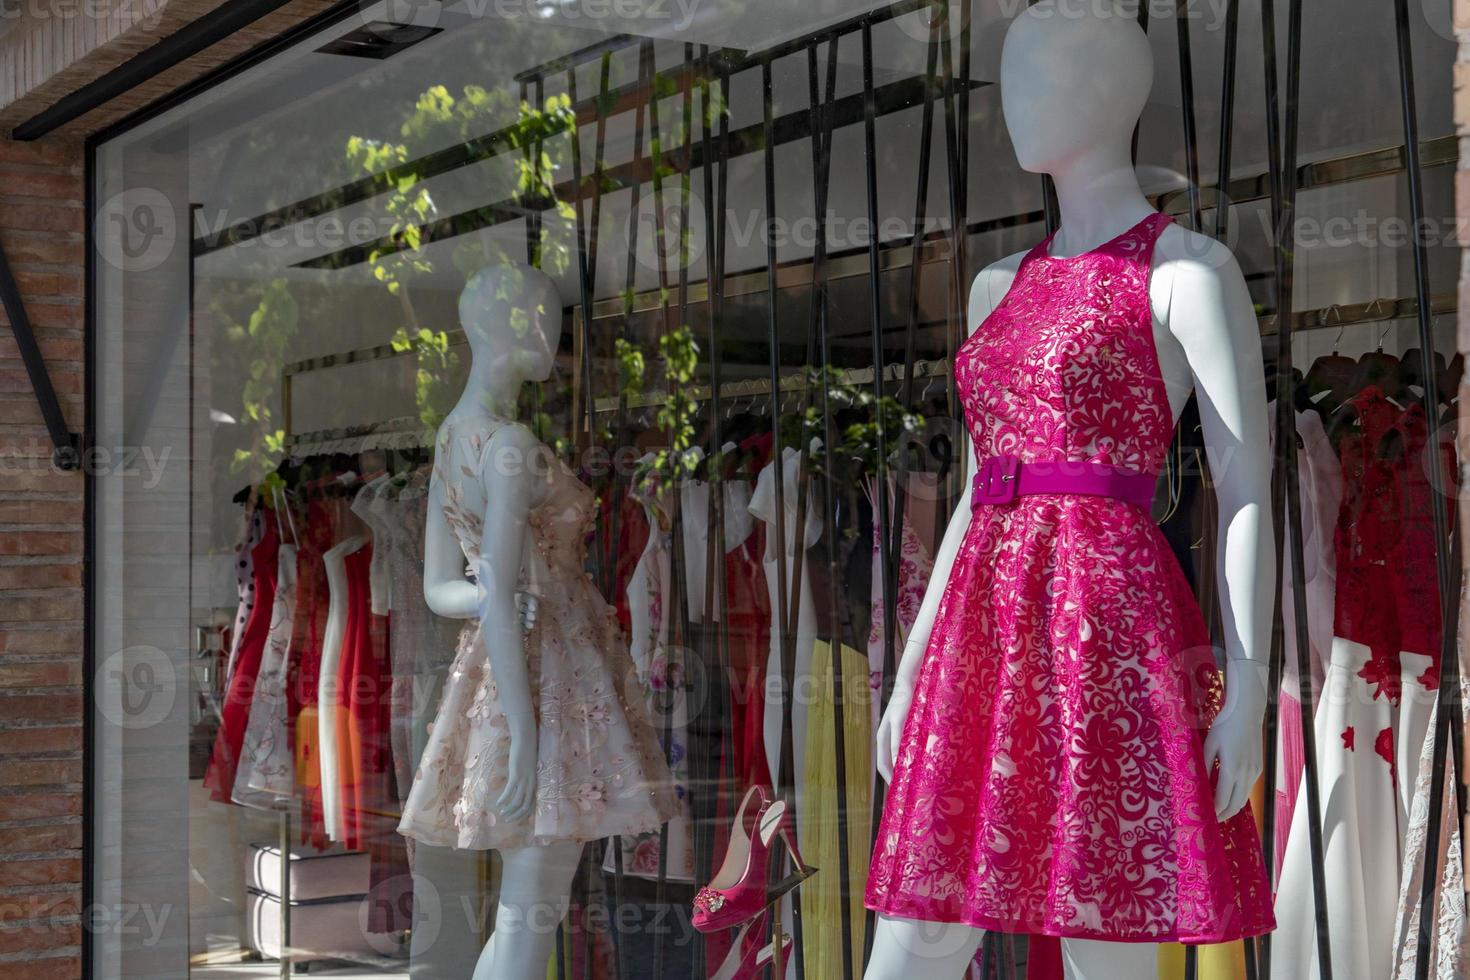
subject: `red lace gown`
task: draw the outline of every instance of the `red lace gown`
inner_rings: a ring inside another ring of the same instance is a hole
[[[281,542],[273,518],[263,521],[261,538],[252,550],[253,575],[248,602],[252,603],[237,647],[233,670],[227,680],[221,711],[221,719],[204,782],[215,801],[230,803],[258,674],[268,637],[274,604],[278,549]]]
[[[1203,738],[1221,697],[1219,673],[1200,609],[1164,537],[1146,510],[1110,497],[1045,493],[976,509],[948,579],[920,671],[877,838],[866,894],[867,906],[887,915],[1002,931],[1118,941],[1223,942],[1273,928],[1269,888],[1250,809],[1222,823],[1214,816],[1212,776],[1203,763]],[[1153,215],[1103,246],[1073,258],[1052,258],[1045,240],[1024,257],[1008,295],[956,354],[956,381],[978,457],[1012,453],[1025,461],[1096,461],[1157,474],[1171,444],[1174,422],[1153,344],[1148,284],[1153,245],[1169,218]]]

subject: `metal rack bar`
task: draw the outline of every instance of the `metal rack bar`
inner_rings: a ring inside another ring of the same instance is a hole
[[[81,463],[78,438],[69,431],[44,359],[36,342],[33,328],[2,243],[0,243],[0,305],[3,309],[32,387],[40,413],[53,446],[53,463],[58,469],[72,471],[78,469]]]
[[[773,525],[777,556],[776,619],[778,626],[780,664],[779,697],[782,712],[776,794],[795,812],[793,689],[795,681],[795,636],[794,617],[799,614],[800,603],[791,599],[793,588],[799,589],[800,573],[788,575],[786,557],[788,553],[785,514],[785,469],[780,427],[780,405],[772,398],[768,406],[774,445],[771,459],[775,514],[782,515]],[[761,62],[764,209],[766,224],[768,368],[773,391],[780,383],[777,269],[777,206],[775,172],[772,63],[768,58]],[[799,896],[791,896],[791,919],[796,978],[804,978],[803,919]],[[804,553],[802,528],[799,522],[794,529],[796,555]],[[775,857],[778,878],[784,877],[788,856],[783,853]],[[779,967],[783,959],[777,926],[774,965]],[[798,466],[797,479],[804,480],[803,467]]]
[[[886,570],[891,569],[890,532],[892,524],[887,487],[880,468],[879,491],[876,502],[880,567],[884,572],[881,585],[885,614],[883,670],[879,695],[879,713],[885,709],[892,690],[895,636],[895,583]],[[875,232],[870,232],[867,246],[871,355],[875,372],[874,393],[879,409],[875,414],[876,459],[886,459],[888,440],[884,413],[881,409],[882,385],[877,372],[884,359],[882,344],[882,288],[879,244]],[[876,164],[876,101],[873,95],[873,53],[871,28],[865,24],[861,33],[861,54],[863,91],[864,163],[866,206],[871,228],[876,229],[879,216]],[[873,785],[870,844],[875,843],[883,808],[885,789],[883,781],[875,779]],[[864,970],[871,958],[875,929],[875,914],[870,908],[865,913]]]
[[[724,185],[723,142],[711,138],[715,111],[708,77],[700,79],[701,113],[700,145],[705,159],[712,164],[701,168],[703,201],[717,201],[712,166],[718,162],[722,177],[717,208],[704,208],[706,251],[711,257],[707,273],[712,288],[706,324],[709,349],[711,405],[709,505],[707,509],[706,538],[717,545],[708,551],[706,609],[717,609],[716,622],[728,622],[726,567],[723,558],[727,549],[725,526],[723,449],[724,438],[720,396],[722,365],[719,292],[725,230]],[[713,876],[715,823],[720,815],[720,801],[729,797],[735,774],[723,772],[721,760],[734,760],[733,737],[724,708],[726,689],[717,682],[711,682],[709,724],[717,738],[703,737],[699,743],[703,774],[699,785],[712,788],[693,794],[695,866],[698,880],[707,881]],[[728,629],[704,630],[700,648],[706,678],[732,678]],[[695,943],[692,975],[702,977],[709,975],[706,944]],[[722,103],[718,111],[723,132],[728,132],[728,114]],[[681,285],[681,303],[688,303],[687,262],[686,273]],[[708,46],[701,46],[701,57],[708,56]],[[718,87],[723,104],[724,82]]]
[[[1275,745],[1275,717],[1284,651],[1284,627],[1281,619],[1283,555],[1282,538],[1284,530],[1290,552],[1299,676],[1299,705],[1304,763],[1302,783],[1305,789],[1319,973],[1321,980],[1332,980],[1331,941],[1324,874],[1322,808],[1314,724],[1315,704],[1312,690],[1305,603],[1303,537],[1300,508],[1299,462],[1294,419],[1291,331],[1293,317],[1281,316],[1278,322],[1276,448],[1277,458],[1276,477],[1273,481],[1273,510],[1279,519],[1275,522],[1277,582],[1271,665],[1268,675],[1267,721]],[[1273,176],[1272,211],[1274,222],[1278,312],[1292,310],[1296,186],[1294,182],[1298,143],[1302,0],[1288,0],[1286,99],[1284,107],[1279,106],[1276,79],[1274,5],[1268,0],[1262,5],[1263,33],[1268,39],[1266,75],[1268,138]],[[1274,838],[1274,819],[1265,829],[1268,842]],[[1270,977],[1270,958],[1263,958],[1263,976]],[[1261,947],[1269,956],[1269,945],[1263,937]]]
[[[1429,737],[1432,741],[1431,786],[1425,846],[1426,866],[1420,893],[1416,980],[1428,980],[1433,939],[1437,920],[1435,913],[1440,877],[1435,871],[1441,836],[1446,770],[1452,734],[1463,737],[1464,726],[1458,661],[1457,612],[1459,603],[1457,576],[1451,566],[1450,523],[1438,495],[1447,486],[1437,439],[1440,425],[1438,379],[1435,372],[1427,369],[1421,381],[1428,433],[1425,455],[1428,466],[1427,478],[1436,495],[1431,500],[1437,578],[1440,606],[1441,645],[1435,721]],[[1415,93],[1411,31],[1407,0],[1395,0],[1393,7],[1403,130],[1407,152],[1406,167],[1411,216],[1413,265],[1420,350],[1427,362],[1435,348],[1433,330],[1427,249],[1423,236],[1417,232],[1425,215],[1423,179],[1418,159],[1418,111]]]
[[[841,37],[833,36],[827,43],[825,90],[819,95],[817,84],[817,43],[808,47],[809,102],[813,116],[812,129],[819,136],[812,141],[813,163],[813,197],[820,223],[813,266],[813,287],[811,299],[815,332],[816,361],[823,377],[830,368],[829,304],[826,277],[827,208],[830,190],[832,129],[829,107],[835,99],[837,58]],[[854,967],[850,883],[850,850],[849,802],[846,779],[847,763],[843,655],[845,637],[837,587],[827,589],[831,635],[834,760],[836,772],[838,868],[837,894],[839,903],[842,975],[852,978]],[[829,386],[820,386],[823,453],[823,522],[828,534],[828,577],[831,584],[841,580],[836,542],[837,526],[834,444],[836,438]],[[813,402],[810,392],[806,401],[809,409]]]

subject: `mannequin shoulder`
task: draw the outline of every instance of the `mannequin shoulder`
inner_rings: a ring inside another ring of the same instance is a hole
[[[1228,247],[1212,237],[1172,224],[1160,237],[1155,247],[1150,292],[1156,317],[1175,334],[1228,330],[1244,324],[1255,327],[1254,309],[1244,276],[1234,255]]]
[[[1167,279],[1171,285],[1176,282],[1198,288],[1231,287],[1244,282],[1243,275],[1233,253],[1226,245],[1212,237],[1172,223],[1160,236],[1155,246],[1153,262],[1153,277]]]
[[[993,262],[980,270],[972,281],[968,299],[968,327],[971,332],[991,313],[1009,289],[1027,252],[1020,251]]]

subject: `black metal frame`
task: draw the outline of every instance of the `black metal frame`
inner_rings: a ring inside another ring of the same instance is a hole
[[[880,92],[873,79],[872,26],[893,17],[932,5],[938,12],[946,9],[940,0],[903,0],[753,55],[714,51],[702,45],[697,58],[686,44],[682,75],[686,142],[678,163],[687,224],[688,183],[697,164],[702,172],[709,265],[709,368],[713,392],[712,456],[721,446],[719,389],[723,369],[722,338],[718,327],[724,311],[728,162],[735,144],[764,152],[766,221],[775,222],[774,146],[792,139],[811,139],[814,195],[824,225],[813,267],[812,298],[806,338],[809,363],[830,366],[825,207],[832,158],[829,157],[834,126],[862,121],[865,155],[865,192],[869,217],[878,218],[875,128]],[[637,201],[642,187],[643,112],[649,113],[653,138],[657,140],[657,91],[651,41],[618,35],[526,74],[522,85],[534,84],[537,91],[549,73],[566,71],[577,120],[570,132],[574,172],[571,193],[576,215],[584,420],[594,441],[593,298],[602,192],[610,172],[604,166],[603,145],[610,94],[629,103],[617,111],[637,111],[638,131],[634,166],[615,185],[629,188],[635,218],[629,223],[628,285],[636,252]],[[963,24],[957,69],[952,50],[953,38],[940,39],[942,13],[932,23],[923,82],[922,129],[913,245],[916,247],[910,273],[909,311],[904,337],[903,401],[911,401],[922,237],[935,98],[942,100],[952,242],[954,320],[950,323],[952,345],[964,336],[957,328],[962,315],[968,238],[976,229],[967,225],[969,75],[969,19]],[[1298,179],[1297,163],[1302,0],[1288,0],[1287,88],[1284,104],[1276,88],[1279,75],[1274,0],[1261,0],[1276,305],[1279,312],[1292,310],[1292,241]],[[1442,511],[1435,511],[1441,622],[1444,624],[1441,675],[1432,737],[1434,782],[1429,828],[1429,849],[1436,849],[1442,831],[1443,778],[1454,756],[1451,740],[1463,732],[1455,627],[1458,612],[1459,540]],[[1284,554],[1291,554],[1299,658],[1307,657],[1297,465],[1290,392],[1292,316],[1279,316],[1277,440],[1272,499],[1276,518],[1278,581]],[[230,19],[205,19],[170,44],[157,46],[15,130],[17,138],[33,138],[81,115],[120,92],[121,80],[132,79],[124,88],[164,70],[229,23],[240,26],[279,6],[278,0],[233,5]],[[96,149],[105,141],[337,22],[358,10],[354,2],[343,2],[274,41],[259,46],[191,85],[93,136],[87,143],[87,214],[94,217]],[[1329,935],[1322,871],[1321,809],[1312,740],[1310,670],[1300,670],[1306,769],[1304,779],[1314,875],[1314,901],[1323,978],[1331,978]],[[77,440],[55,423],[61,416],[1,250],[0,292],[56,446],[58,466],[77,456]],[[1404,165],[1415,224],[1423,216],[1422,180],[1406,0],[1394,0],[1394,27],[1403,105]],[[894,560],[904,506],[901,478],[891,501],[886,492],[876,502],[880,567],[887,570],[882,585],[886,627],[883,702],[887,703],[895,662]],[[1214,228],[1216,238],[1227,232],[1231,203],[1225,192],[1229,188],[1240,0],[1229,0]],[[95,476],[88,474],[84,506],[86,517],[85,625],[88,673],[84,768],[87,775],[84,823],[94,807],[90,666],[95,661]],[[1198,231],[1207,203],[1199,174],[1192,63],[1187,18],[1176,18],[1183,99],[1189,217]],[[759,124],[731,134],[727,114],[721,113],[714,133],[710,94],[715,85],[723,95],[733,74],[758,69],[762,74],[764,116]],[[777,58],[804,53],[809,77],[809,107],[782,119],[772,119],[771,65]],[[94,430],[96,309],[91,286],[95,270],[92,222],[88,224],[86,335],[87,385],[84,445],[92,445]],[[863,90],[855,102],[834,98],[837,45],[852,33],[861,41]],[[780,386],[778,292],[773,234],[767,251],[768,340],[772,392]],[[791,692],[796,602],[788,600],[785,563],[778,595],[782,689]],[[879,324],[882,311],[881,249],[876,237],[868,243],[872,355],[876,366],[885,355]],[[1420,348],[1433,350],[1426,251],[1422,238],[1413,245]],[[640,44],[640,76],[637,84],[609,93],[609,61],[615,48]],[[987,936],[980,958],[987,976],[1014,976],[1015,959],[1010,937]],[[591,221],[583,221],[582,115],[590,106],[596,127],[596,158],[590,183]],[[1267,725],[1273,735],[1285,642],[1278,594],[1274,628]],[[706,669],[728,677],[729,639],[715,630],[704,636],[698,650]],[[444,153],[446,168],[501,153],[496,134]],[[576,95],[576,66],[601,59],[601,90],[598,98],[579,102]],[[711,473],[711,508],[706,516],[712,539],[724,544],[723,490],[718,466]],[[783,697],[782,795],[790,800],[792,772],[791,697]],[[1270,937],[1247,943],[1247,971],[1253,977],[1270,977]],[[801,527],[810,487],[805,446],[800,447],[797,527]],[[713,560],[706,579],[714,607],[723,607],[725,587],[722,562]],[[1419,977],[1426,977],[1433,914],[1420,914]],[[833,459],[827,391],[807,393],[807,405],[819,397],[827,418],[823,452],[830,473]],[[696,835],[696,865],[706,877],[714,859],[708,834]],[[834,695],[842,688],[840,626],[832,637]],[[1425,876],[1420,913],[1432,912],[1438,885],[1435,875]],[[697,145],[689,122],[694,90],[700,92],[703,114]],[[681,260],[679,291],[681,322],[688,307],[688,263]],[[93,893],[90,836],[83,843],[86,901]],[[1058,222],[1053,192],[1045,181],[1044,216],[1050,229]],[[1273,842],[1274,793],[1266,795],[1267,864]],[[848,918],[844,915],[844,975],[854,976]],[[837,508],[829,480],[820,503],[830,528]],[[840,709],[835,715],[838,767],[845,767],[844,734]],[[311,201],[282,209],[274,218],[295,220],[311,211]],[[84,975],[92,975],[91,935],[83,933]],[[537,220],[524,209],[489,216],[494,220]],[[781,466],[774,472],[778,514],[786,492]],[[819,49],[827,44],[825,93],[819,91]],[[1438,399],[1432,371],[1424,386],[1424,402],[1432,407]],[[698,801],[699,824],[712,819],[715,810],[705,800]],[[1444,485],[1437,455],[1431,454],[1431,481]],[[378,192],[376,182],[366,181],[356,191],[364,198]],[[784,554],[784,521],[774,526],[779,553]],[[879,458],[890,439],[879,417]],[[873,823],[881,811],[882,786],[875,787]],[[841,860],[847,859],[846,821],[841,824]],[[196,251],[207,251],[235,240],[195,244]],[[1274,753],[1266,754],[1268,784],[1273,782]],[[618,877],[609,883],[612,904],[618,905]],[[600,564],[606,585],[612,566],[604,554]],[[770,405],[776,432],[780,430],[775,394]],[[595,848],[587,870],[601,866],[601,854]],[[612,843],[617,866],[621,867],[620,841]],[[800,903],[794,925],[800,950]],[[712,756],[701,762],[705,774],[713,770]],[[679,625],[684,638],[692,636],[688,622]],[[875,372],[877,394],[884,394],[881,376]],[[667,288],[666,270],[660,265],[660,285]],[[800,549],[793,581],[800,583]],[[1190,977],[1196,969],[1193,957],[1185,964]],[[696,954],[696,968],[703,972],[702,951]],[[663,874],[659,874],[658,893],[663,895]],[[847,871],[841,868],[845,898]]]
[[[53,447],[52,460],[54,466],[64,471],[74,471],[82,466],[78,437],[69,431],[47,367],[39,348],[25,304],[13,275],[2,241],[0,241],[0,306],[4,311],[31,384],[36,401]]]

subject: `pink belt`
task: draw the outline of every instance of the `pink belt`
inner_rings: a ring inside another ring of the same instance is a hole
[[[1156,483],[1156,476],[1130,469],[1100,462],[1063,460],[1024,462],[1012,454],[984,457],[973,480],[972,508],[982,505],[1006,505],[1022,494],[1080,494],[1110,497],[1134,504],[1146,510],[1151,509]]]

